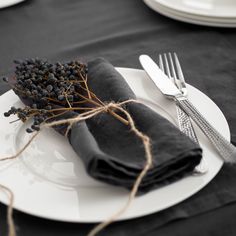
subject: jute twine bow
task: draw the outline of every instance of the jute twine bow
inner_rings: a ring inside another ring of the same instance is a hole
[[[87,236],[94,236],[122,215],[129,207],[134,199],[142,180],[152,165],[153,158],[152,158],[150,138],[137,129],[135,125],[134,121],[129,112],[125,110],[122,106],[128,103],[140,103],[138,100],[130,99],[125,101],[118,103],[111,102],[102,106],[96,107],[91,110],[78,115],[78,116],[72,118],[59,120],[48,123],[44,123],[41,128],[46,127],[51,127],[64,124],[68,124],[68,128],[66,134],[68,134],[68,130],[71,128],[74,123],[86,120],[91,118],[101,113],[116,110],[122,112],[127,118],[131,131],[139,138],[140,138],[143,144],[145,152],[145,158],[146,160],[143,168],[137,177],[129,194],[128,199],[124,206],[103,222],[97,225],[89,232]],[[10,199],[8,207],[8,213],[7,218],[9,230],[8,236],[14,236],[16,235],[15,231],[15,227],[13,219],[13,194],[10,189],[0,184],[0,188],[5,191],[10,195]],[[40,132],[36,132],[20,151],[18,151],[15,155],[7,157],[0,159],[0,161],[14,159],[20,155],[32,142],[38,134]]]

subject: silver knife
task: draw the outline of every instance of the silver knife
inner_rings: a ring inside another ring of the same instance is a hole
[[[227,162],[236,163],[236,147],[228,141],[209,123],[197,109],[188,99],[187,97],[183,96],[181,92],[169,79],[162,71],[154,61],[147,55],[142,55],[138,58],[143,68],[146,72],[153,82],[162,93],[169,98],[174,100],[193,120],[208,138],[214,146],[224,161]]]

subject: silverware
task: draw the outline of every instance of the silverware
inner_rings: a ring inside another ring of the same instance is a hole
[[[197,109],[182,93],[170,80],[162,71],[158,66],[149,56],[145,55],[140,55],[139,59],[142,66],[154,83],[159,89],[163,94],[172,99],[189,115],[202,131],[208,138],[214,146],[224,161],[234,163],[236,162],[236,147],[228,141],[209,123]]]
[[[172,59],[172,54],[168,52],[168,56],[164,52],[163,56],[159,54],[159,66],[164,73],[168,75],[169,78],[182,93],[183,97],[187,97],[187,89],[183,73],[177,56],[175,52],[173,55],[174,59]],[[191,138],[194,142],[199,143],[191,121],[189,115],[184,112],[182,108],[177,104],[176,105],[177,116],[178,120],[179,126],[180,131],[184,133],[187,136]],[[195,167],[194,174],[202,174],[206,173],[208,169],[205,161],[202,157],[200,164]],[[168,65],[171,64],[171,67]]]

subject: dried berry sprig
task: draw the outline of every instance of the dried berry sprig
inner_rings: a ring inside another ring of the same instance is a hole
[[[106,105],[93,93],[89,90],[87,82],[88,79],[87,74],[88,70],[86,65],[78,61],[73,61],[63,64],[59,62],[52,64],[46,60],[36,59],[28,59],[23,61],[15,60],[16,67],[15,72],[15,76],[11,81],[6,77],[3,78],[4,81],[10,83],[14,91],[22,100],[27,106],[23,108],[17,108],[13,107],[8,111],[3,114],[7,117],[13,114],[18,116],[19,120],[26,122],[28,119],[33,118],[33,123],[30,128],[25,129],[29,133],[40,130],[40,125],[54,117],[58,116],[66,111],[82,112],[97,107]],[[109,108],[108,112],[123,123],[127,124],[129,122]]]

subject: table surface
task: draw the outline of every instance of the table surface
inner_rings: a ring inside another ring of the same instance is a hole
[[[225,115],[230,126],[232,143],[236,144],[236,95],[236,29],[228,29],[198,26],[175,21],[162,16],[149,9],[142,1],[132,0],[70,0],[29,0],[15,6],[0,10],[0,76],[10,76],[13,72],[13,59],[21,59],[33,57],[46,58],[52,61],[65,61],[76,59],[87,61],[96,57],[103,57],[112,62],[114,66],[123,67],[140,68],[138,56],[143,53],[150,54],[154,59],[160,53],[172,51],[177,52],[181,60],[187,82],[198,88],[211,98],[221,109]],[[137,219],[114,223],[98,235],[105,235],[124,236],[137,235],[141,236],[148,235],[189,236],[236,235],[236,188],[235,184],[236,176],[236,166],[225,164],[221,171],[212,182],[194,196],[175,206],[158,213]],[[94,224],[78,224],[66,223],[43,219],[14,210],[14,216],[18,236],[41,235],[54,235],[61,236],[86,235]],[[0,235],[7,235],[6,219],[6,207],[0,204]],[[0,81],[0,95],[10,88],[4,83]]]

